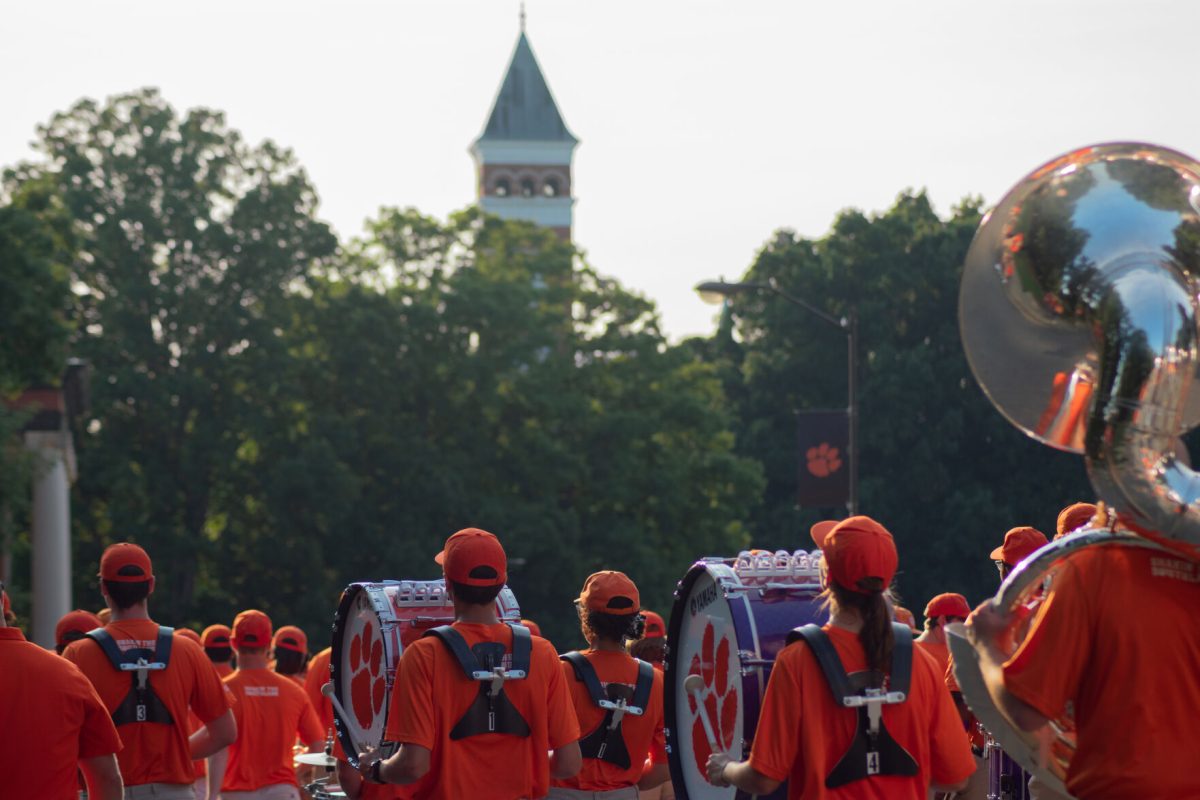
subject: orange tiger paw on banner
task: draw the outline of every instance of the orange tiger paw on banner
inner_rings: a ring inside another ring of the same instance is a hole
[[[831,446],[823,441],[820,445],[807,449],[806,454],[808,471],[816,477],[827,477],[838,471],[842,465],[839,449]]]

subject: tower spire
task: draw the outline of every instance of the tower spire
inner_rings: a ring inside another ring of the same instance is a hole
[[[519,20],[520,24],[520,31],[522,34],[525,33],[526,25],[526,18],[525,3],[522,1],[520,4]]]

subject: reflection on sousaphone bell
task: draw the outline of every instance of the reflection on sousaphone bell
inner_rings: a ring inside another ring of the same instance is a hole
[[[1200,556],[1200,475],[1191,469],[1178,436],[1200,424],[1200,391],[1193,391],[1200,367],[1196,299],[1200,281],[1200,163],[1176,151],[1141,143],[1115,143],[1082,148],[1049,162],[1020,181],[984,219],[967,255],[960,293],[960,331],[970,366],[986,395],[1013,424],[1038,441],[1083,456],[1098,498],[1142,536],[1101,528],[1084,530],[1045,546],[1010,573],[994,599],[997,606],[1018,621],[992,643],[1010,655],[1018,644],[1020,625],[1053,588],[1056,575],[1069,555],[1089,547],[1149,547]],[[1008,754],[1059,792],[1074,752],[1074,726],[1069,718],[1053,720],[1049,761],[1042,765],[1036,740],[1011,726],[993,705],[980,673],[976,652],[958,630],[947,631],[957,679],[971,709]]]
[[[960,295],[960,329],[970,366],[986,394],[1010,421],[1030,436],[1060,449],[1083,454],[1098,497],[1139,525],[1180,541],[1200,546],[1200,477],[1178,455],[1178,436],[1200,424],[1200,391],[1191,391],[1200,376],[1196,295],[1200,282],[1200,163],[1178,152],[1147,144],[1119,143],[1082,148],[1046,164],[1019,182],[984,220],[967,255]]]

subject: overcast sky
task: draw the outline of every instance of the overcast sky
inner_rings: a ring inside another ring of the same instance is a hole
[[[575,157],[575,238],[597,268],[654,299],[673,338],[712,331],[715,313],[690,290],[700,279],[739,276],[774,229],[785,227],[820,237],[843,207],[884,210],[905,187],[925,187],[942,215],[965,194],[981,194],[991,204],[1020,176],[1064,150],[1104,140],[1139,138],[1197,154],[1200,135],[1195,42],[1200,2],[1168,1],[794,0],[591,0],[528,0],[527,33],[566,122],[581,142]],[[321,195],[321,213],[345,239],[382,205],[411,205],[439,217],[474,201],[473,165],[466,149],[483,126],[519,32],[517,0],[426,0],[422,2],[60,2],[27,0],[0,5],[0,165],[28,158],[35,127],[82,96],[101,98],[143,86],[157,86],[178,110],[198,105],[219,108],[252,142],[268,137],[294,149]]]

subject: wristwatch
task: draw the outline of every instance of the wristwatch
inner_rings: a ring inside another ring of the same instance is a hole
[[[371,765],[367,772],[367,778],[371,783],[382,784],[384,782],[381,776],[381,767],[384,759],[378,759]]]

